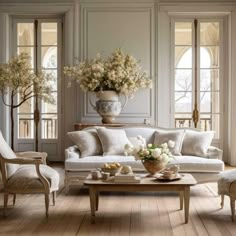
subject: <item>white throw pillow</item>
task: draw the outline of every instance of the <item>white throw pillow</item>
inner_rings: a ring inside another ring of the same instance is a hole
[[[186,131],[183,143],[182,152],[183,155],[191,155],[203,157],[207,156],[207,151],[211,144],[215,132],[213,131],[199,132],[190,130],[186,130]]]
[[[103,154],[104,156],[109,155],[124,155],[124,148],[127,143],[131,144],[127,137],[125,131],[121,129],[114,129],[98,128],[97,131],[99,138],[102,144],[103,152]]]
[[[98,136],[97,132],[93,130],[89,130],[91,131],[79,131],[69,132],[67,133],[69,137],[77,146],[80,151],[81,155],[81,158],[88,156],[91,156],[102,155],[102,146]]]
[[[182,155],[181,153],[183,141],[184,139],[185,131],[183,130],[158,130],[155,132],[154,143],[155,145],[159,145],[163,143],[168,143],[170,140],[175,142],[175,146],[173,148],[169,147],[170,152],[174,155]]]
[[[142,136],[141,139],[138,137],[130,137],[128,138],[131,144],[133,145],[134,149],[138,149],[142,146],[146,147],[146,141]]]

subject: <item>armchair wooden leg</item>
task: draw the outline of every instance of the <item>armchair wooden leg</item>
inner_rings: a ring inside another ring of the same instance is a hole
[[[16,194],[13,194],[13,206],[15,206],[16,198]]]
[[[50,198],[50,194],[47,194],[46,192],[45,197],[45,201],[46,215],[47,219],[48,217],[49,203]]]
[[[7,207],[8,201],[8,193],[4,193],[4,216],[6,216]]]
[[[230,199],[231,212],[232,216],[232,221],[234,221],[235,215],[235,199],[231,198]]]
[[[224,195],[221,195],[221,208],[225,207],[224,206]]]
[[[53,197],[53,204],[55,207],[56,197],[56,191],[55,191],[52,193]]]

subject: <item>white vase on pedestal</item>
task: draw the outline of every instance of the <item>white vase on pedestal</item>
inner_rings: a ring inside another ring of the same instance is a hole
[[[95,105],[92,103],[90,98],[89,97],[89,101],[94,110],[102,117],[102,123],[113,123],[115,122],[115,118],[117,115],[118,117],[120,113],[126,105],[128,100],[128,98],[125,94],[125,101],[123,105],[121,105],[121,103],[119,100],[119,96],[116,92],[111,90],[106,90],[108,91],[102,91],[96,92],[96,97],[99,99],[96,101],[96,105]]]

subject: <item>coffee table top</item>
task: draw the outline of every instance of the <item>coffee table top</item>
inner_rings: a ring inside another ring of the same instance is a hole
[[[181,179],[168,181],[166,180],[157,180],[157,178],[153,177],[146,177],[145,175],[141,175],[141,180],[139,183],[129,183],[123,182],[125,183],[119,183],[115,182],[111,179],[109,179],[105,181],[99,179],[97,180],[93,180],[90,175],[84,180],[84,184],[87,185],[143,185],[141,186],[146,185],[150,186],[153,185],[166,185],[170,186],[177,185],[186,185],[191,186],[197,184],[197,182],[195,178],[190,174],[181,174]],[[137,174],[137,176],[140,176],[140,175]]]

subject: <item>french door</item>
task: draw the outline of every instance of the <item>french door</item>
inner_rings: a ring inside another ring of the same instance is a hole
[[[47,103],[35,98],[30,99],[18,108],[15,116],[17,123],[15,133],[15,145],[18,151],[32,150],[45,151],[49,154],[49,160],[56,160],[58,155],[60,146],[59,142],[60,138],[60,93],[61,53],[62,24],[60,19],[13,19],[13,44],[14,54],[24,52],[30,55],[31,59],[31,69],[36,72],[41,70],[43,72],[52,74],[55,79],[52,83],[53,89],[51,96],[53,96],[56,102],[52,104]],[[39,115],[39,121],[37,126],[36,124],[36,120]]]
[[[215,144],[220,146],[222,134],[222,107],[223,101],[222,70],[223,66],[222,59],[222,20],[196,19],[176,19],[172,21],[172,31],[173,47],[172,54],[174,85],[174,119],[176,127],[196,127],[204,131],[211,130],[215,130]]]

